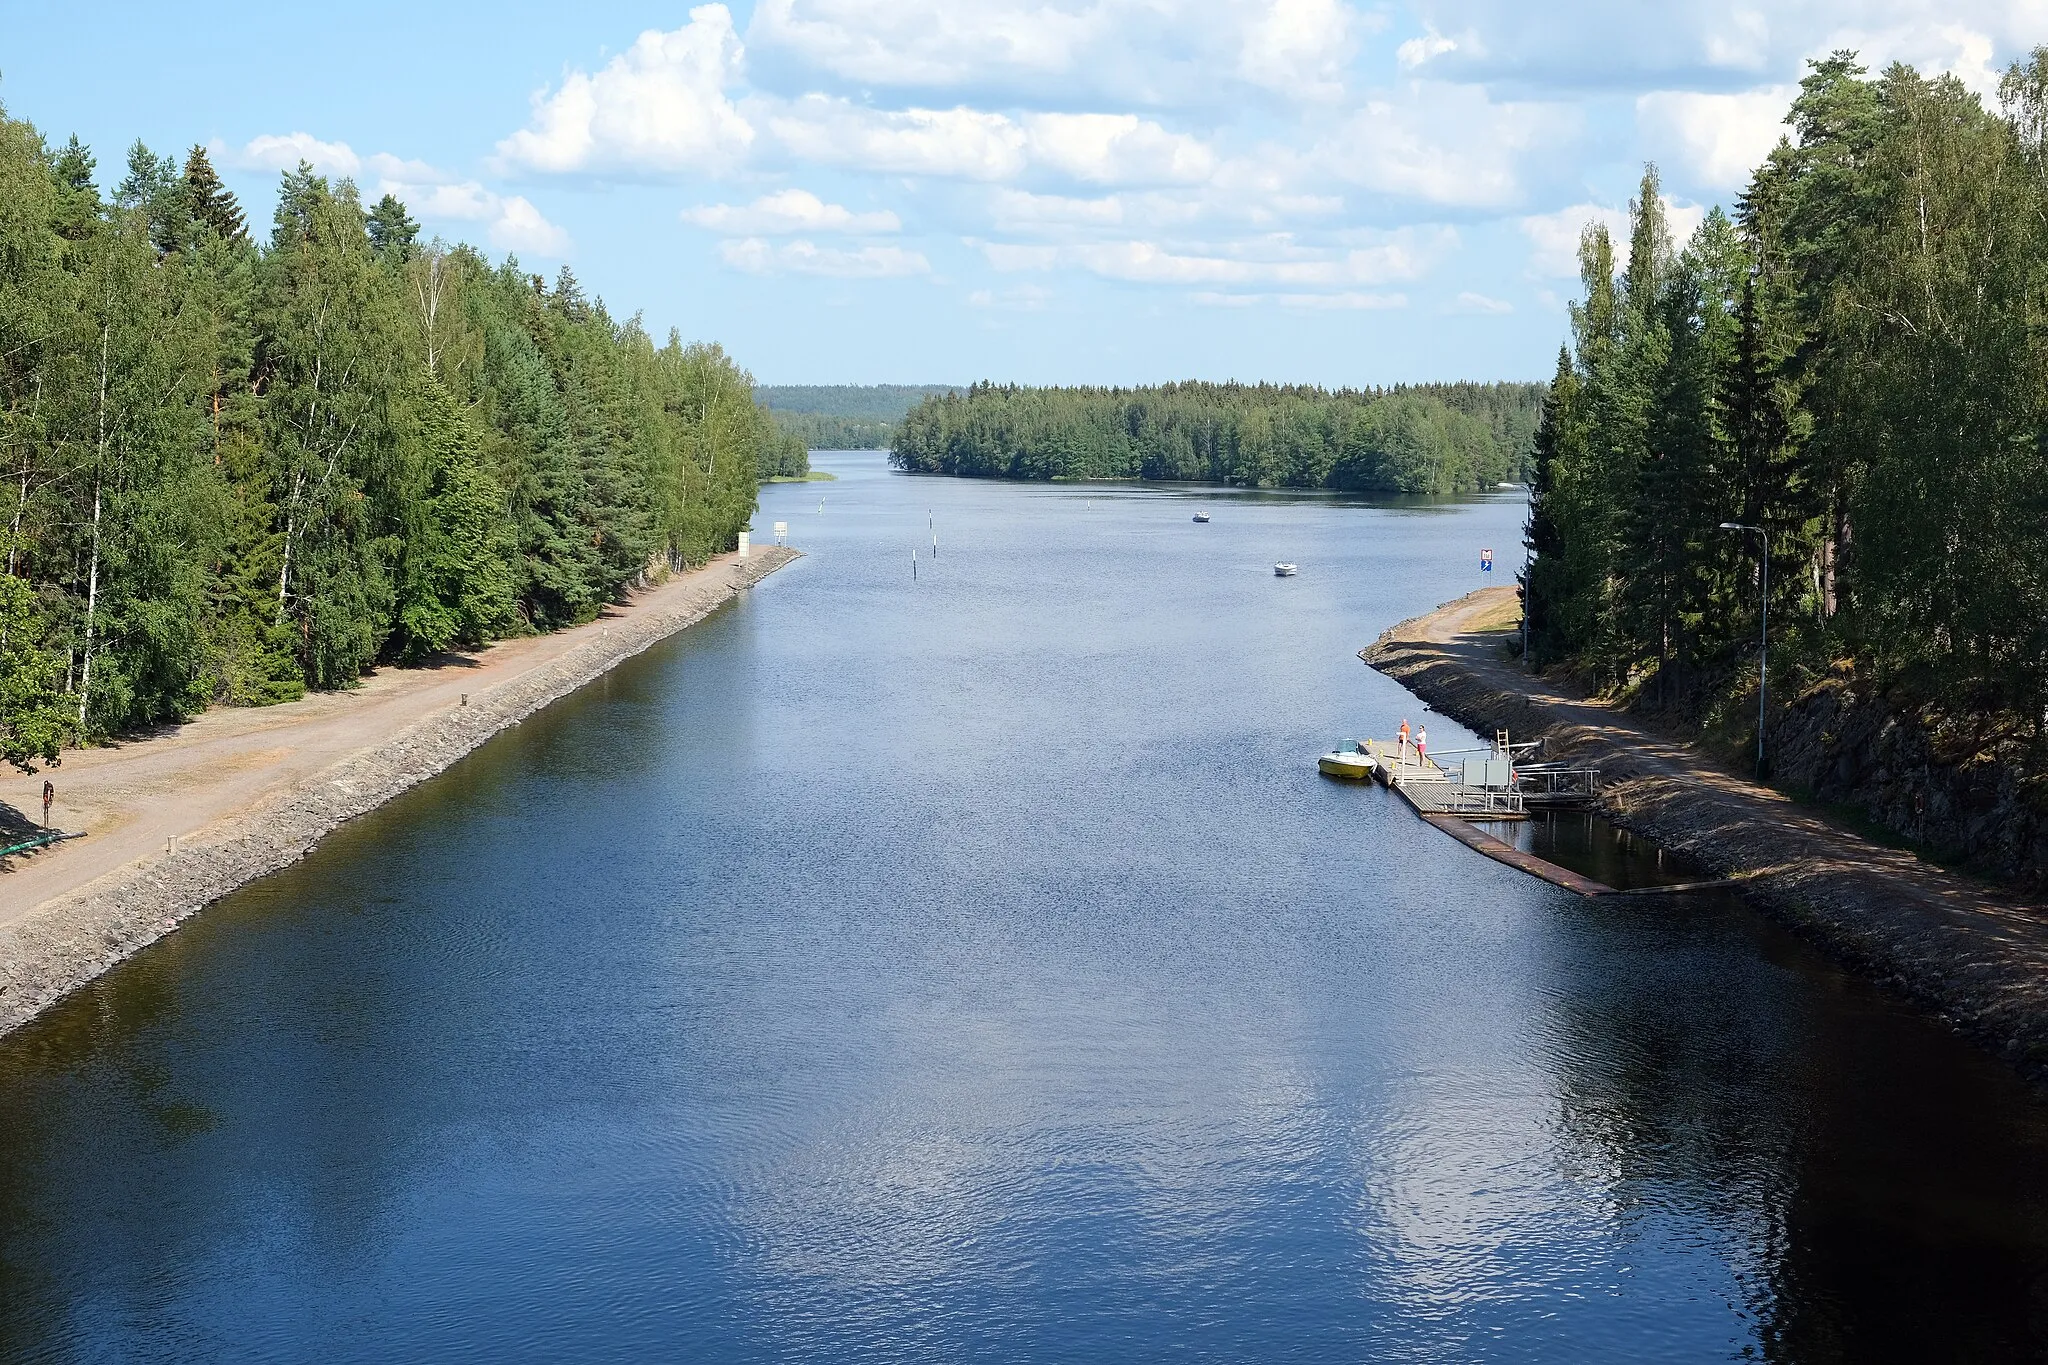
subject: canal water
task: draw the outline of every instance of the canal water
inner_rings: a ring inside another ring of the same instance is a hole
[[[2048,1112],[1998,1064],[1829,966],[1731,901],[1703,895],[1589,903],[1468,852],[1372,788],[1318,778],[1313,760],[1336,740],[1426,719],[1439,749],[1461,734],[1353,657],[1381,628],[1479,584],[1478,550],[1517,560],[1519,500],[1389,504],[1129,486],[1023,486],[896,476],[873,454],[819,457],[838,482],[766,489],[758,528],[781,519],[808,555],[729,608],[333,836],[300,865],[246,889],[0,1045],[0,1360],[1792,1361],[2038,1358],[2048,1347]],[[1652,855],[1586,835],[1608,875],[1657,878]]]

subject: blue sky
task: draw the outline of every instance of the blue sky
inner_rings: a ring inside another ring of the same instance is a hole
[[[1999,70],[2048,32],[2038,3],[1673,0],[1669,4],[1285,0],[777,0],[692,6],[631,3],[259,7],[197,16],[160,5],[0,3],[0,100],[58,142],[74,131],[95,147],[108,186],[138,135],[161,153],[205,143],[257,222],[267,223],[279,169],[300,160],[406,199],[429,229],[552,272],[565,262],[617,312],[725,345],[764,382],[1134,382],[1225,377],[1352,384],[1432,379],[1547,377],[1563,332],[1577,230],[1596,215],[1618,223],[1645,158],[1659,162],[1677,223],[1730,199],[1773,140],[1805,59],[1838,47],[1954,73],[1989,98]]]

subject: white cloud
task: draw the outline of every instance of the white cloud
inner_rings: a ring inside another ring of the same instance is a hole
[[[1033,163],[1088,183],[1121,185],[1199,182],[1209,177],[1218,165],[1216,155],[1198,139],[1169,132],[1158,123],[1129,114],[1038,114],[1025,117],[1028,151]]]
[[[744,54],[726,6],[712,3],[691,9],[688,24],[671,31],[648,30],[594,76],[580,70],[568,72],[558,89],[535,93],[529,125],[498,144],[499,155],[510,164],[545,172],[678,170],[729,165],[744,156],[754,141],[754,130],[725,92],[738,77]]]
[[[1444,312],[1460,314],[1495,315],[1512,313],[1514,309],[1511,303],[1476,292],[1466,291],[1458,294],[1454,300],[1444,308]]]
[[[759,45],[784,49],[808,65],[858,82],[938,88],[967,84],[1002,74],[1065,75],[1111,26],[1100,6],[1063,7],[1053,4],[1002,2],[971,5],[934,0],[761,0],[750,23],[749,39]]]
[[[572,246],[567,231],[547,221],[531,203],[522,196],[512,196],[498,202],[497,210],[488,227],[488,234],[492,245],[501,250],[526,253],[558,258],[567,255]]]
[[[1424,65],[1435,57],[1457,50],[1457,42],[1440,34],[1433,28],[1429,28],[1422,36],[1402,42],[1397,49],[1397,63],[1404,70],[1413,70]]]
[[[1355,50],[1353,12],[1339,0],[1269,0],[1248,16],[1237,71],[1249,84],[1297,98],[1329,100],[1343,95],[1342,75]]]
[[[1399,309],[1407,306],[1407,297],[1400,293],[1367,293],[1351,291],[1329,294],[1283,293],[1225,293],[1198,291],[1189,296],[1192,301],[1205,307],[1248,308],[1266,304],[1275,304],[1284,308],[1312,311],[1353,311]]]
[[[210,152],[214,158],[236,168],[254,171],[291,171],[303,162],[312,165],[316,171],[329,176],[352,177],[360,173],[363,162],[346,143],[322,141],[303,131],[284,135],[259,135],[237,150],[216,139],[211,145]]]
[[[1077,268],[1102,277],[1129,283],[1225,286],[1288,285],[1308,289],[1371,285],[1420,277],[1456,239],[1455,234],[1446,229],[1430,233],[1403,230],[1372,246],[1343,249],[1302,248],[1284,239],[1181,249],[1145,239],[1072,243],[1063,245],[981,244],[985,257],[998,271],[1045,271],[1060,267]]]
[[[1578,278],[1577,250],[1583,228],[1595,222],[1604,223],[1614,243],[1618,269],[1627,254],[1630,222],[1627,209],[1583,203],[1545,214],[1524,216],[1518,226],[1531,243],[1530,274],[1548,278]],[[1674,248],[1682,248],[1704,220],[1706,209],[1703,205],[1679,203],[1666,196],[1661,199]]]
[[[897,232],[902,225],[897,215],[887,210],[859,214],[841,205],[826,203],[808,191],[793,188],[766,195],[745,206],[718,204],[683,210],[681,217],[690,224],[729,234],[780,234],[800,232],[827,232],[865,234]]]
[[[390,193],[405,203],[410,213],[426,222],[483,224],[488,244],[496,249],[555,258],[566,256],[573,248],[568,232],[551,222],[524,196],[501,196],[475,180],[462,180],[423,161],[405,159],[388,153],[359,154],[346,143],[324,141],[302,132],[285,135],[261,135],[235,150],[216,140],[209,151],[224,164],[251,170],[289,170],[304,162],[326,176],[358,179],[369,201]]]
[[[1026,164],[1024,129],[1004,115],[960,107],[949,110],[912,109],[895,112],[877,111],[823,95],[809,95],[769,119],[769,127],[782,144],[803,161],[892,173],[996,180],[1014,178]]]
[[[1370,100],[1352,114],[1338,134],[1317,148],[1311,158],[1333,173],[1372,190],[1450,207],[1507,207],[1524,195],[1524,177],[1547,154],[1557,154],[1575,140],[1580,116],[1575,109],[1558,103],[1494,103],[1482,87],[1415,81],[1396,97]]]
[[[1213,173],[1217,158],[1202,142],[1135,115],[1040,113],[1017,117],[960,106],[950,109],[878,110],[815,93],[785,105],[767,119],[772,134],[798,159],[815,163],[889,173],[1000,181],[1015,179],[1033,168],[1095,184],[1155,184],[1196,182]]]
[[[972,92],[979,98],[1018,96],[1055,104],[1106,97],[1143,107],[1216,106],[1248,88],[1291,101],[1323,101],[1341,93],[1343,72],[1355,54],[1358,36],[1385,23],[1379,12],[1360,12],[1345,0],[977,0],[761,0],[747,31],[750,45],[807,70],[855,86]]]
[[[1654,91],[1638,97],[1636,104],[1638,128],[1653,151],[1675,153],[1683,168],[1702,186],[1725,190],[1741,188],[1786,130],[1784,118],[1798,87],[1781,85],[1733,94],[1710,94],[1686,91]]]
[[[720,253],[727,265],[744,272],[758,275],[795,274],[849,278],[890,278],[930,274],[931,267],[922,252],[890,246],[869,246],[851,250],[818,246],[801,239],[777,246],[757,237],[720,243]]]
[[[1430,56],[1429,69],[1448,78],[1540,84],[1561,92],[1613,91],[1630,97],[1652,90],[1723,91],[1729,74],[1746,75],[1749,87],[1797,80],[1806,60],[1846,47],[1875,73],[1894,60],[1910,62],[1924,72],[1950,71],[1982,95],[1992,92],[2000,68],[2042,40],[2044,13],[2038,0],[1856,0],[1771,4],[1761,0],[1689,0],[1681,4],[1650,5],[1631,0],[1575,0],[1567,5],[1531,5],[1522,0],[1413,0],[1418,22],[1456,41],[1456,47]]]

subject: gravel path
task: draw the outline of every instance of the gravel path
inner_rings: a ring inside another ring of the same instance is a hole
[[[798,556],[794,550],[766,546],[744,561],[730,555],[645,592],[578,628],[500,644],[423,669],[383,669],[358,689],[271,708],[215,710],[156,736],[70,755],[52,772],[0,779],[0,815],[40,815],[40,787],[47,776],[60,791],[52,823],[89,836],[4,862],[0,875],[0,1033],[13,1029],[65,994],[178,927],[185,919],[242,884],[303,857],[325,833],[444,769],[492,736],[709,613]]]
[[[1543,738],[1546,758],[1581,758],[1602,769],[1606,812],[1616,822],[1692,859],[1717,876],[1740,877],[1745,898],[1859,972],[1935,1010],[1952,1025],[2005,1057],[2037,1083],[2048,1084],[2048,909],[1865,838],[1692,750],[1546,678],[1532,677],[1501,657],[1502,634],[1473,632],[1474,624],[1498,615],[1514,588],[1484,589],[1388,631],[1360,656],[1440,711],[1483,734],[1506,727],[1516,740]]]

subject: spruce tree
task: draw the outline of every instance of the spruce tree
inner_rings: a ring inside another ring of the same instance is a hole
[[[188,154],[184,170],[187,207],[193,219],[209,228],[223,241],[236,246],[247,246],[249,239],[245,217],[235,197],[220,180],[204,147],[195,144]]]

